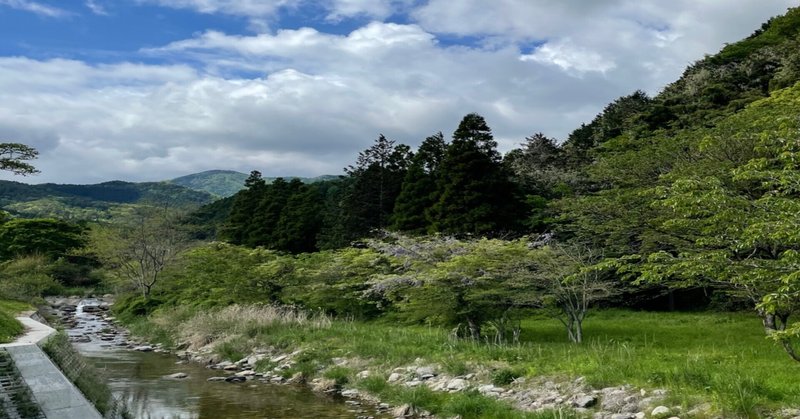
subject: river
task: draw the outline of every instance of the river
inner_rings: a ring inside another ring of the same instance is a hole
[[[209,382],[207,378],[223,375],[220,371],[208,369],[198,364],[180,361],[172,355],[162,353],[133,351],[124,346],[124,335],[107,333],[109,326],[101,312],[84,312],[83,307],[99,304],[97,300],[82,300],[74,309],[74,322],[66,330],[74,342],[74,347],[101,371],[116,396],[123,399],[136,418],[201,418],[214,419],[237,418],[315,418],[319,419],[338,418],[357,418],[380,417],[373,409],[314,393],[304,386],[270,384],[252,380],[241,383]],[[164,377],[175,373],[185,373],[189,377],[182,379],[170,379]]]

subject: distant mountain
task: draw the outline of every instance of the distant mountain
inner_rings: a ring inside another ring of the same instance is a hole
[[[67,219],[99,221],[130,213],[135,206],[149,204],[160,205],[167,204],[174,207],[193,208],[215,201],[215,197],[208,193],[194,190],[178,185],[165,182],[155,182],[137,183],[114,181],[91,185],[75,185],[43,184],[33,185],[9,181],[0,181],[0,208],[13,214],[24,217],[53,217]]]
[[[228,170],[209,170],[176,178],[169,181],[168,182],[183,186],[197,191],[201,191],[209,193],[219,197],[228,197],[234,195],[240,190],[244,188],[244,183],[249,175],[244,173]],[[296,178],[306,183],[311,183],[328,180],[336,179],[338,176],[330,175],[324,175],[312,178],[296,177],[283,177],[288,180]],[[276,178],[265,177],[265,182],[270,183]]]

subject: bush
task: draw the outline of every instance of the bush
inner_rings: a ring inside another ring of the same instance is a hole
[[[500,386],[511,384],[515,380],[520,377],[524,375],[524,371],[517,369],[504,368],[494,372],[492,375],[492,384]]]
[[[60,286],[48,273],[48,261],[42,256],[26,256],[3,263],[0,267],[0,295],[4,298],[17,300],[30,301],[39,298],[45,294],[55,294],[60,290]]]

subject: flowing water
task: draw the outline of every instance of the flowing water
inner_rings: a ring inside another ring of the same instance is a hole
[[[129,409],[137,418],[204,418],[213,419],[236,418],[352,418],[380,417],[375,410],[314,393],[304,386],[281,385],[250,381],[241,383],[213,382],[206,381],[210,377],[224,375],[221,371],[211,370],[194,363],[181,363],[172,355],[160,353],[134,351],[127,348],[124,334],[109,332],[109,324],[99,312],[86,312],[84,308],[98,305],[98,300],[82,300],[76,307],[68,332],[76,349],[89,361],[101,370],[115,395],[126,401]],[[188,374],[185,379],[170,379],[164,377],[178,372]]]

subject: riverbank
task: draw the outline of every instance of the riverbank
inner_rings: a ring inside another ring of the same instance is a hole
[[[582,345],[567,344],[563,330],[551,319],[533,317],[523,320],[520,345],[499,345],[467,341],[451,337],[446,329],[334,320],[321,316],[271,312],[263,308],[235,306],[219,310],[202,311],[186,307],[163,309],[147,318],[128,319],[132,334],[180,351],[182,355],[203,363],[247,362],[252,371],[287,380],[301,376],[314,385],[334,383],[409,410],[426,411],[441,417],[569,417],[590,416],[612,418],[656,417],[666,411],[679,417],[795,417],[799,412],[784,408],[800,404],[798,368],[762,335],[756,318],[745,313],[646,313],[613,310],[596,313],[586,324],[587,341]]]
[[[387,418],[376,407],[369,404],[314,393],[306,386],[282,386],[267,379],[261,374],[236,377],[229,382],[218,382],[219,376],[234,377],[232,372],[207,368],[201,364],[178,359],[158,345],[150,345],[128,338],[128,332],[115,323],[109,309],[109,299],[48,298],[49,308],[41,308],[53,319],[65,326],[64,330],[77,351],[81,353],[81,363],[88,365],[90,369],[100,369],[102,376],[115,396],[121,400],[132,417],[159,417],[251,419],[264,417],[265,413],[274,418],[316,417],[320,419],[337,418]]]
[[[33,308],[29,305],[18,301],[8,300],[0,300],[0,344],[3,343],[13,342],[17,336],[21,335],[25,329],[24,325],[14,317],[19,313]]]

